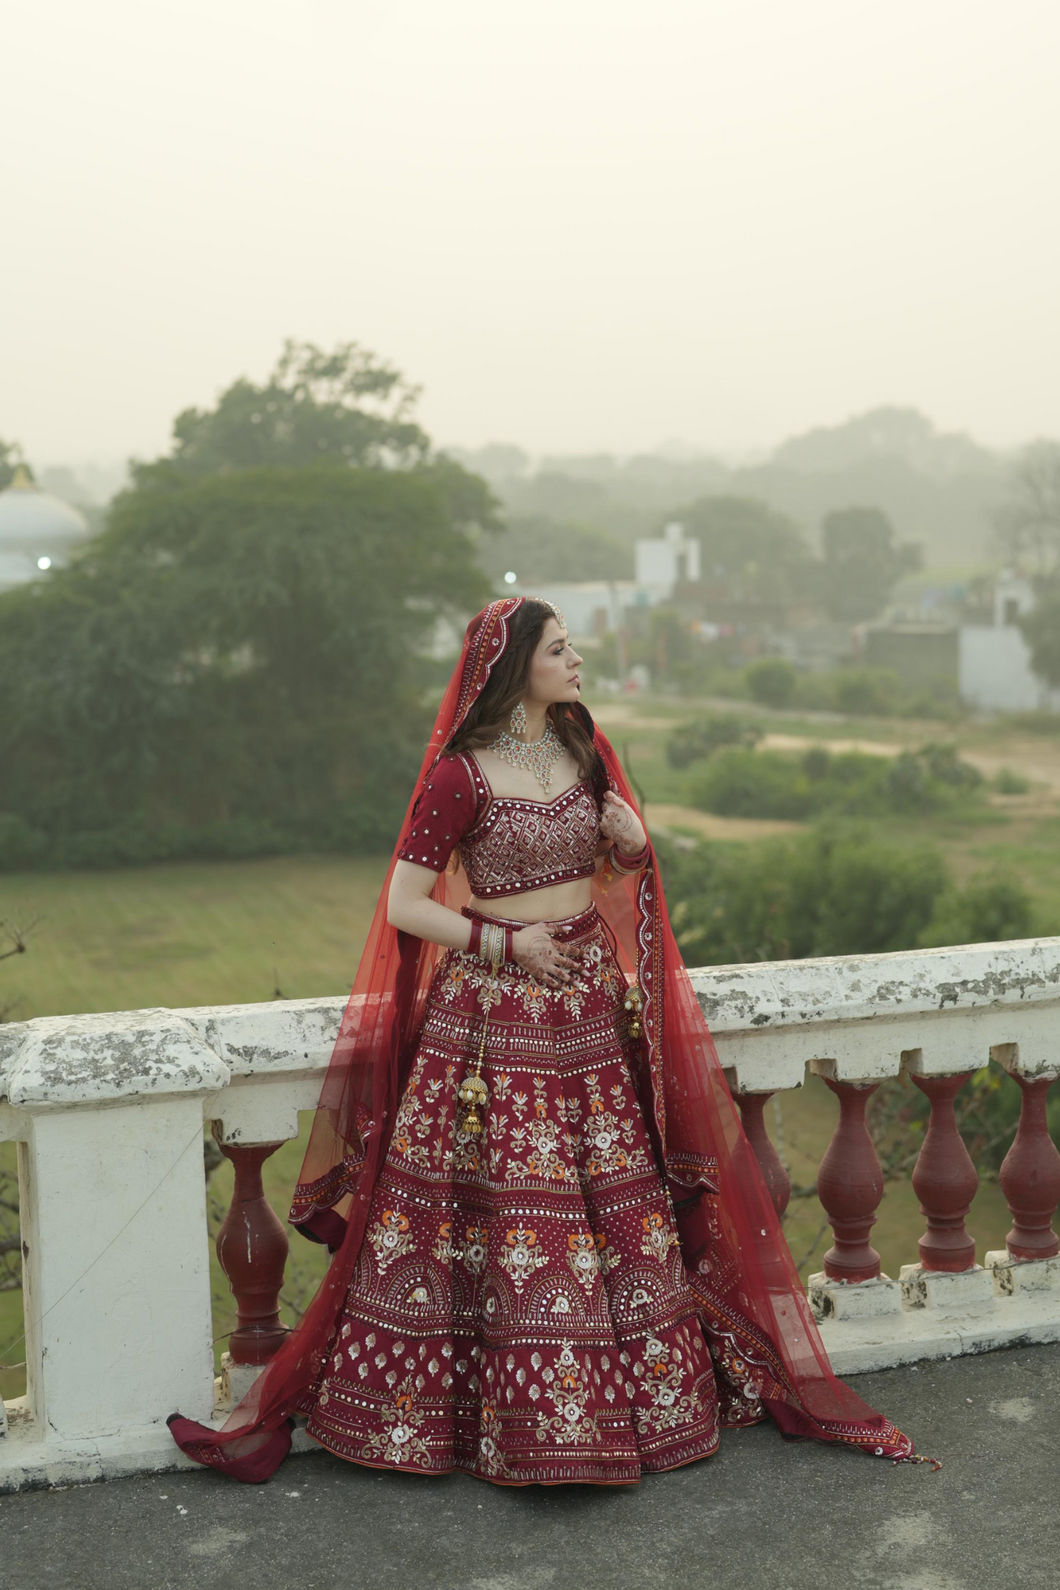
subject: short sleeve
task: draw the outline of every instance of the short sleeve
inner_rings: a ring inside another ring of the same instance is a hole
[[[447,756],[439,759],[431,770],[410,818],[409,826],[397,851],[397,858],[440,872],[444,871],[456,844],[474,825],[477,814],[476,791],[464,760],[459,756]]]

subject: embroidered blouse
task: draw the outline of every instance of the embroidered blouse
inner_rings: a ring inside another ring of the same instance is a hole
[[[398,851],[399,858],[443,872],[457,844],[474,895],[481,899],[504,897],[594,875],[601,814],[590,784],[582,780],[549,802],[494,795],[477,761],[471,755],[456,754],[439,758],[412,813],[404,845]]]

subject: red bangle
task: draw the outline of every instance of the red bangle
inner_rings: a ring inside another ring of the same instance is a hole
[[[483,925],[482,919],[472,917],[470,939],[467,953],[480,957],[480,948]]]
[[[506,926],[504,930],[505,937],[504,944],[504,959],[508,962],[514,962],[513,945],[514,931],[510,926]]]
[[[650,856],[650,847],[646,842],[642,849],[633,855],[627,855],[620,850],[617,844],[613,844],[611,848],[611,854],[614,865],[621,870],[632,872],[641,870],[646,864]]]

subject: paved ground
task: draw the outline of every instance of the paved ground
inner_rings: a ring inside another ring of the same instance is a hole
[[[938,1474],[925,1465],[899,1466],[818,1445],[788,1445],[768,1426],[727,1433],[719,1456],[630,1489],[500,1489],[462,1476],[433,1480],[356,1469],[321,1454],[292,1459],[266,1487],[242,1487],[203,1471],[0,1498],[0,1584],[15,1590],[407,1590],[795,1590],[1054,1590],[1060,1585],[1060,1345],[1019,1350],[858,1377],[857,1389],[945,1462]]]

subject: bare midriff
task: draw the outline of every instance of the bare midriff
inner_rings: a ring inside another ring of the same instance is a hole
[[[472,895],[469,904],[473,909],[487,915],[528,923],[558,921],[582,912],[591,904],[591,878],[582,878],[573,881],[487,901]]]

